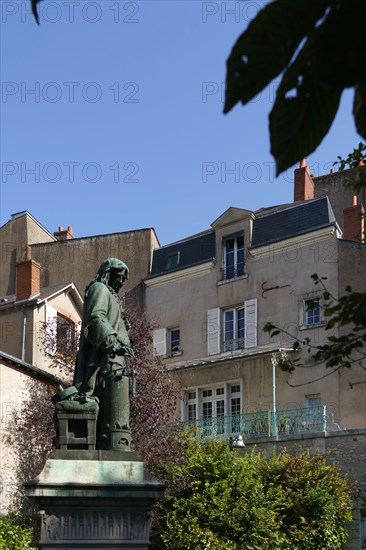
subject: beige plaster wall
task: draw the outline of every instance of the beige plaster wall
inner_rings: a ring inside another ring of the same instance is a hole
[[[26,214],[18,218],[11,220],[0,229],[1,254],[0,277],[0,296],[10,295],[15,293],[15,286],[16,282],[15,273],[16,262],[24,259],[24,256],[27,244],[47,242],[52,242],[52,237],[28,215]]]
[[[159,245],[153,229],[142,229],[136,231],[65,240],[47,244],[39,244],[32,246],[32,257],[42,265],[41,277],[41,286],[50,286],[61,283],[74,282],[83,297],[86,286],[95,276],[102,261],[109,257],[115,257],[124,261],[130,269],[130,277],[124,288],[126,293],[133,292],[132,301],[141,307],[141,290],[140,283],[141,279],[147,276],[149,271],[152,249]]]
[[[271,356],[252,358],[248,356],[216,363],[224,355],[211,356],[208,365],[184,368],[183,362],[207,358],[207,310],[217,307],[224,308],[239,306],[247,300],[258,298],[258,347],[277,344],[283,347],[291,347],[293,339],[282,334],[270,340],[268,334],[263,332],[264,323],[270,321],[302,340],[309,338],[314,345],[319,345],[328,335],[324,323],[314,328],[301,328],[302,321],[301,314],[303,300],[321,294],[321,288],[315,285],[310,276],[314,273],[326,278],[326,284],[329,291],[337,296],[339,287],[340,244],[335,234],[323,239],[306,245],[288,243],[279,249],[272,247],[260,258],[255,258],[249,251],[246,256],[246,276],[227,282],[221,282],[221,253],[218,247],[216,264],[210,273],[145,289],[146,310],[159,320],[160,327],[171,328],[180,326],[182,355],[166,359],[166,363],[173,368],[177,364],[180,369],[177,373],[184,388],[207,385],[241,378],[243,382],[243,410],[268,410],[272,403],[272,373]],[[313,366],[306,345],[299,355],[305,368],[297,368],[291,375],[276,370],[276,398],[277,408],[305,408],[306,395],[321,394],[322,402],[334,416],[336,422],[348,428],[363,428],[366,422],[366,409],[360,405],[364,390],[361,385],[354,386],[352,395],[349,384],[361,374],[342,370],[341,374],[321,366]],[[233,233],[243,228],[243,223],[221,228],[217,233],[217,245],[221,246],[222,237]],[[352,264],[346,270],[350,280],[361,277],[360,271],[352,270]],[[357,396],[358,408],[352,396]],[[338,335],[336,328],[332,333]]]

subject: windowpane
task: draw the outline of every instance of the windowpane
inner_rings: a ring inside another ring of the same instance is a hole
[[[320,305],[319,300],[309,300],[305,301],[305,311],[306,325],[311,325],[320,323]]]
[[[180,341],[180,329],[175,329],[170,331],[171,341],[171,352],[178,351],[179,351]]]
[[[245,318],[244,313],[244,308],[241,308],[237,310],[237,337],[240,338],[244,338],[244,322]]]
[[[188,420],[191,421],[196,420],[196,404],[192,404],[194,403],[188,405]]]
[[[210,401],[203,403],[203,413],[202,415],[204,419],[208,418],[212,418],[212,402]]]
[[[240,236],[225,239],[224,244],[224,256],[223,263],[224,261],[223,271],[224,279],[228,279],[243,275],[244,273],[244,235],[238,235]]]
[[[179,252],[178,252],[168,256],[167,263],[167,269],[173,269],[177,267],[179,263]]]
[[[240,397],[236,397],[231,399],[231,414],[233,415],[240,414]]]
[[[222,395],[224,395],[225,391],[224,387],[220,387],[222,388],[217,388],[216,390],[216,394],[217,396]]]
[[[193,392],[189,392],[188,395],[188,399],[191,400],[196,398],[196,393],[195,391]]]
[[[236,386],[231,386],[230,391],[232,393],[240,393],[240,385],[234,385]]]
[[[230,310],[225,312],[225,340],[233,340],[234,338],[234,310]]]
[[[216,417],[219,416],[224,416],[225,413],[224,408],[224,400],[218,400],[220,401],[216,401]]]
[[[208,397],[212,396],[212,389],[208,389],[210,390],[203,390],[202,394],[204,398],[205,397]]]

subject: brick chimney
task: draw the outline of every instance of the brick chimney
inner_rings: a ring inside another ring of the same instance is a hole
[[[73,231],[71,226],[68,226],[67,230],[60,226],[59,225],[58,231],[54,232],[54,235],[57,240],[66,240],[73,239]]]
[[[17,301],[29,298],[39,293],[40,291],[40,285],[41,265],[31,259],[31,247],[28,245],[26,249],[26,259],[16,264],[16,299]]]
[[[305,158],[300,161],[300,167],[294,170],[294,202],[299,201],[308,200],[314,198],[314,185],[313,180],[309,172],[309,168],[306,164],[306,160]]]
[[[343,235],[344,239],[354,241],[361,242],[365,242],[365,210],[362,204],[357,204],[357,197],[355,194],[352,198],[352,205],[343,209],[344,221],[344,228]]]

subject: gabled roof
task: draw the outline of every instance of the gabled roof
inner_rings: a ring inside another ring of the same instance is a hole
[[[252,211],[244,209],[233,207],[229,207],[226,211],[217,218],[211,225],[214,229],[240,221],[247,218],[253,218],[254,216]]]
[[[24,216],[27,217],[43,231],[47,236],[51,238],[51,241],[57,241],[57,240],[54,235],[53,235],[35,218],[26,210],[12,214],[11,215],[11,219],[6,222],[1,228],[6,226],[6,225],[11,223],[11,222]]]
[[[65,292],[68,292],[76,304],[79,310],[81,311],[83,307],[83,300],[79,292],[74,283],[70,283],[66,284],[61,284],[48,287],[42,288],[39,294],[22,300],[16,300],[16,295],[5,296],[0,298],[0,310],[4,310],[9,308],[23,306],[39,305]]]
[[[256,218],[253,224],[253,231],[252,235],[251,248],[255,248],[261,246],[273,243],[290,238],[332,225],[338,225],[333,212],[327,196],[305,201],[300,204],[296,204],[284,209]]]

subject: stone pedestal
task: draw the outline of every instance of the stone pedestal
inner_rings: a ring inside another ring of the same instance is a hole
[[[149,545],[150,510],[153,504],[162,497],[165,487],[151,478],[143,462],[139,460],[136,452],[92,451],[56,451],[54,459],[48,460],[41,474],[34,480],[26,484],[27,493],[29,497],[37,501],[41,508],[42,524],[40,546],[42,550],[67,549],[129,549],[147,550]]]

